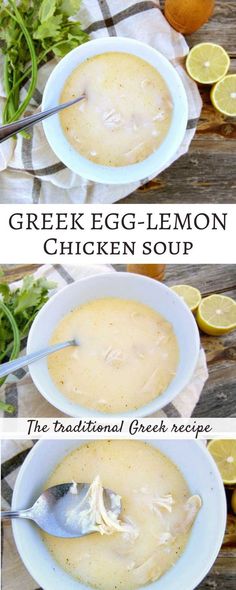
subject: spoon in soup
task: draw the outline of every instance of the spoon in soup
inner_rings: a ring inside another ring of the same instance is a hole
[[[96,532],[96,530],[89,519],[79,518],[80,506],[81,504],[81,511],[85,512],[87,506],[88,512],[90,508],[89,502],[84,502],[85,497],[91,486],[85,483],[72,483],[70,482],[57,485],[49,488],[41,494],[32,507],[28,509],[2,512],[0,517],[3,519],[24,518],[32,520],[43,530],[49,534],[57,537],[70,538],[76,538]],[[115,518],[119,517],[121,510],[121,497],[111,490],[103,488],[103,500],[106,511],[113,514]]]
[[[27,129],[37,123],[71,106],[81,101],[87,99],[85,94],[65,103],[56,106],[41,112],[23,118],[23,119],[1,126],[0,127],[0,143],[5,141],[16,134],[22,131]]]
[[[75,346],[80,346],[79,340],[75,338],[75,339],[61,343],[49,346],[39,351],[34,352],[23,356],[17,359],[0,364],[0,378],[4,377],[11,374],[19,369],[24,367],[48,355],[68,347]]]

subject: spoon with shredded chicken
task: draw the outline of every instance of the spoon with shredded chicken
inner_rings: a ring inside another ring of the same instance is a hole
[[[96,477],[92,484],[78,483],[74,482],[60,484],[49,488],[43,492],[34,504],[32,508],[13,511],[2,512],[1,516],[3,519],[22,518],[26,518],[32,520],[42,529],[49,534],[59,537],[68,538],[74,538],[83,536],[91,533],[98,532],[102,535],[110,535],[116,532],[130,533],[131,524],[119,521],[121,509],[121,497],[112,491],[103,487],[99,477]]]

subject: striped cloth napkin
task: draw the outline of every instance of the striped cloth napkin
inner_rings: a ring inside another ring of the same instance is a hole
[[[64,416],[61,412],[48,403],[35,387],[27,370],[21,369],[14,376],[10,376],[5,383],[0,389],[0,398],[10,404],[16,406],[14,417],[47,417]],[[203,388],[208,376],[205,353],[203,349],[200,351],[198,363],[191,381],[185,389],[169,404],[162,410],[154,414],[153,417],[191,417],[195,407],[198,402]],[[99,273],[110,272],[116,272],[112,266],[101,265],[91,266],[60,266],[62,265],[48,266],[41,266],[34,276],[45,276],[48,280],[56,282],[58,290],[76,280]],[[15,283],[13,286],[20,285]],[[25,350],[21,351],[24,355]],[[5,417],[9,417],[8,413]]]
[[[3,521],[1,528],[1,586],[2,590],[42,590],[33,579],[27,571],[22,562],[17,550],[14,540],[10,521]],[[19,470],[33,444],[33,441],[19,440],[13,441],[2,441],[1,448],[1,506],[2,510],[9,510],[11,505],[13,491],[15,483]]]
[[[57,159],[47,142],[41,124],[34,126],[31,139],[27,140],[18,134],[16,142],[12,139],[0,145],[0,203],[113,203],[133,192],[139,187],[140,183],[132,183],[127,185],[111,186],[92,183],[73,173]],[[183,36],[172,29],[161,12],[159,0],[128,0],[124,3],[120,0],[83,0],[82,7],[78,15],[83,27],[90,35],[91,39],[107,36],[116,36],[131,37],[151,45],[165,55],[173,64],[181,77],[187,93],[189,106],[189,119],[186,133],[182,144],[172,161],[168,161],[167,167],[175,160],[188,151],[191,141],[194,136],[202,104],[197,85],[187,76],[184,66],[184,58],[188,52],[188,47]],[[40,108],[44,86],[56,62],[52,60],[39,70],[38,85],[27,115]],[[0,79],[0,114],[4,103],[4,94],[2,81]],[[0,54],[0,72],[2,72],[2,58]]]

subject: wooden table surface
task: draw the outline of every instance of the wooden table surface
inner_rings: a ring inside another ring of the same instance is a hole
[[[228,513],[227,526],[224,541],[220,553],[213,567],[208,575],[198,587],[198,590],[235,590],[236,584],[236,517],[232,514]]]
[[[203,108],[196,135],[191,145],[189,152],[151,182],[119,202],[123,203],[217,203],[236,203],[236,119],[224,117],[215,110],[211,103],[209,95],[209,87],[200,89],[203,100]],[[236,72],[236,0],[216,0],[216,5],[214,15],[211,20],[195,33],[187,37],[187,41],[190,47],[200,42],[214,42],[223,45],[230,55],[231,59],[231,66],[230,73]],[[160,1],[162,7],[165,0]]]

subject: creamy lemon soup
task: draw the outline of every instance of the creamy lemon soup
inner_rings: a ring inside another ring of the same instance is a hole
[[[76,68],[67,80],[63,89],[60,99],[62,103],[85,94],[85,100],[61,112],[60,116],[63,129],[67,138],[74,148],[84,157],[98,164],[109,166],[124,166],[136,163],[145,159],[160,146],[168,132],[172,117],[173,107],[170,93],[164,80],[155,68],[140,58],[130,54],[124,53],[111,52],[90,58]]]
[[[196,495],[192,496],[186,482],[178,468],[163,454],[147,443],[136,441],[114,441],[97,441],[84,444],[63,459],[47,482],[46,487],[71,481],[91,483],[98,480],[98,474],[103,487],[111,489],[121,496],[122,508],[118,523],[99,530],[85,537],[73,539],[56,538],[43,533],[43,537],[49,550],[55,559],[66,572],[90,587],[103,590],[132,590],[156,580],[174,565],[185,548],[194,521],[201,506],[201,498]]]
[[[52,344],[66,341],[75,338],[79,340],[80,345],[62,350],[48,357],[48,366],[50,374],[58,389],[73,402],[89,408],[110,413],[133,410],[146,404],[165,391],[176,373],[179,357],[177,340],[172,327],[162,316],[147,306],[135,301],[116,298],[106,298],[91,301],[73,310],[61,320],[54,332],[51,340]]]

